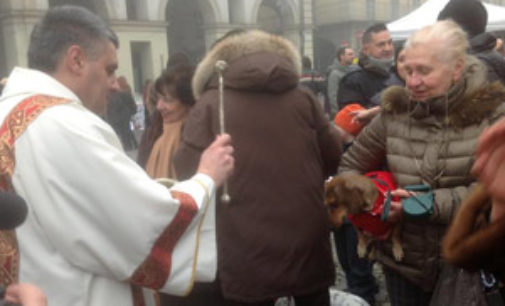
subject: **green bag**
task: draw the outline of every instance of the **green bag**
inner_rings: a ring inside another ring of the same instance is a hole
[[[404,187],[405,190],[410,191],[419,192],[416,196],[411,197],[402,199],[402,206],[404,214],[409,218],[420,219],[428,217],[433,214],[434,210],[434,193],[430,186],[422,184],[420,185],[408,185]]]

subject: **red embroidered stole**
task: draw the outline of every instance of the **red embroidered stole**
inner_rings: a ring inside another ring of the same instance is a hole
[[[189,225],[199,210],[194,200],[190,195],[172,190],[171,195],[180,202],[180,206],[175,217],[158,238],[153,246],[149,255],[144,261],[136,270],[129,280],[131,286],[134,306],[146,306],[142,291],[142,287],[154,289],[161,289],[169,277],[171,269],[171,256],[177,242]],[[159,306],[159,298],[157,294],[155,296],[155,303]]]
[[[129,280],[132,284],[155,289],[161,288],[168,279],[171,269],[171,255],[176,244],[197,213],[198,208],[193,198],[188,194],[172,191],[172,196],[180,201],[180,207],[175,217],[156,241],[148,257],[137,269]],[[0,191],[13,191],[12,176],[15,166],[15,152],[14,143],[23,133],[29,125],[46,109],[52,106],[68,103],[67,99],[41,95],[37,95],[28,98],[18,103],[5,119],[0,128]],[[18,281],[19,267],[19,253],[15,231],[0,231],[0,285],[6,286]],[[136,305],[142,304],[141,291],[134,290],[133,294]]]
[[[37,95],[28,98],[18,103],[5,119],[0,128],[0,191],[13,191],[12,180],[12,176],[15,166],[14,142],[21,136],[31,122],[32,122],[46,109],[52,106],[63,104],[68,102],[68,100],[49,96]],[[18,281],[19,265],[19,253],[16,240],[15,231],[0,231],[0,285],[5,286]]]
[[[171,269],[171,255],[178,241],[193,219],[197,212],[198,208],[194,200],[190,195],[181,192],[171,191],[172,196],[180,201],[180,206],[175,217],[156,241],[148,257],[137,269],[130,279],[131,283],[137,285],[154,289],[159,289],[163,287],[169,276]]]

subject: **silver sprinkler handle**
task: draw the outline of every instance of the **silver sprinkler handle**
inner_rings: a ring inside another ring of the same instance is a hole
[[[216,61],[215,67],[218,73],[219,79],[219,117],[220,133],[223,134],[225,133],[225,125],[224,102],[224,80],[223,75],[229,65],[223,60]],[[228,183],[224,181],[223,189],[223,193],[220,200],[224,203],[229,204],[231,199],[228,190]]]

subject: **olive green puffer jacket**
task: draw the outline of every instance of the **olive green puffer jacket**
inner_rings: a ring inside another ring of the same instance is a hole
[[[505,88],[498,83],[489,84],[485,83],[485,71],[481,63],[470,56],[463,78],[451,88],[447,96],[420,103],[410,101],[404,87],[390,87],[383,94],[382,109],[380,114],[363,130],[343,157],[339,173],[350,171],[364,173],[379,169],[386,159],[388,170],[393,173],[399,187],[408,185],[425,183],[431,186],[435,193],[435,213],[427,220],[409,220],[404,218],[402,222],[402,244],[406,257],[399,263],[393,258],[390,241],[379,242],[378,261],[402,275],[426,291],[431,291],[435,285],[440,266],[440,242],[448,224],[461,202],[468,194],[476,180],[470,173],[479,136],[483,130],[505,114]]]

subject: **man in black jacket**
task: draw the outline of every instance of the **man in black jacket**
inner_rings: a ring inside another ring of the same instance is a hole
[[[362,50],[359,60],[359,65],[360,69],[355,70],[349,73],[341,80],[337,100],[340,110],[349,104],[353,104],[358,103],[367,109],[356,114],[356,119],[365,123],[371,119],[379,110],[379,106],[373,103],[371,98],[386,87],[386,81],[390,75],[390,70],[394,63],[394,46],[389,32],[384,24],[380,23],[371,26],[364,32],[362,40]]]
[[[384,24],[380,23],[371,26],[364,32],[362,40],[362,50],[359,60],[359,67],[346,74],[340,82],[337,100],[340,109],[351,104],[361,104],[365,109],[352,114],[359,123],[365,124],[379,112],[380,106],[372,101],[372,97],[384,89],[390,76],[390,71],[394,63],[394,46],[389,32]],[[337,255],[346,275],[348,288],[350,292],[363,298],[372,306],[375,302],[375,295],[378,289],[375,279],[372,273],[372,264],[367,259],[359,258],[356,252],[357,240],[355,230],[347,220],[342,227],[334,232],[337,249]]]
[[[438,15],[438,20],[452,19],[468,34],[470,45],[470,53],[474,55],[482,61],[488,69],[488,80],[493,81],[499,80],[505,85],[505,60],[501,54],[495,50],[497,40],[494,34],[485,32],[488,17],[486,9],[480,1],[474,0],[451,0]]]

